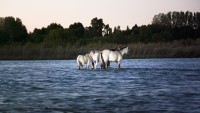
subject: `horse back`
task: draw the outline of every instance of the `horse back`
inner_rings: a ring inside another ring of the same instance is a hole
[[[116,62],[122,59],[122,55],[117,51],[103,50],[102,53],[103,53],[103,57],[105,61],[111,61]]]
[[[109,61],[111,61],[116,62],[121,60],[122,59],[122,55],[117,51],[111,51],[109,55]]]
[[[88,59],[83,55],[78,55],[77,59],[77,63],[78,61],[81,62],[82,64],[86,64],[88,61]]]

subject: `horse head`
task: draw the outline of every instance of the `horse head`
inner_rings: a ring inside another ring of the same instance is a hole
[[[125,54],[128,54],[129,50],[128,45],[125,49]]]
[[[91,57],[93,56],[95,52],[92,50],[88,53]]]
[[[123,48],[119,51],[122,55],[127,54],[128,54],[129,48],[128,50],[128,46]]]

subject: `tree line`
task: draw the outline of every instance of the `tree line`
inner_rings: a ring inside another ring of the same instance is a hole
[[[161,13],[153,17],[152,24],[139,26],[136,24],[130,28],[127,26],[126,30],[121,30],[120,26],[115,27],[112,29],[109,24],[105,24],[101,18],[93,18],[91,21],[91,26],[85,28],[82,23],[78,22],[70,25],[69,28],[65,28],[61,25],[56,23],[52,23],[46,27],[40,28],[42,29],[35,28],[33,32],[28,33],[26,28],[22,23],[21,19],[12,17],[0,17],[0,41],[1,45],[5,44],[20,43],[25,44],[23,43],[30,42],[36,44],[40,43],[44,43],[48,45],[53,46],[65,44],[73,44],[77,43],[81,45],[87,44],[92,42],[111,43],[124,44],[140,42],[146,43],[151,42],[161,42],[177,40],[186,39],[195,39],[200,37],[200,12],[193,13],[189,11],[185,12],[168,12],[167,14]]]

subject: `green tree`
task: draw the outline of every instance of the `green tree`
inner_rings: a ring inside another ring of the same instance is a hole
[[[122,43],[123,39],[123,34],[121,30],[120,26],[116,26],[118,27],[114,27],[113,35],[112,36],[113,42],[117,43],[118,44]]]
[[[92,32],[93,36],[102,37],[102,31],[104,27],[103,19],[100,18],[99,20],[97,17],[91,20],[91,22]]]
[[[51,30],[48,34],[47,36],[46,34],[47,39],[53,42],[62,42],[62,41],[64,37],[64,31],[61,29],[54,29],[56,30]]]
[[[194,24],[194,28],[196,29],[200,29],[200,13],[199,12],[195,12],[197,13],[194,13],[194,18],[193,16]]]
[[[187,24],[188,26],[193,27],[193,13],[192,12],[188,12],[187,22],[188,20]]]
[[[44,28],[40,29],[35,28],[33,32],[34,33],[30,33],[30,41],[34,43],[38,43],[43,42],[43,41],[45,37],[46,34],[47,36],[47,32],[46,28],[42,27]]]
[[[112,34],[112,28],[109,27],[109,24],[108,24],[104,26],[104,28],[103,32],[104,36],[108,36]]]
[[[85,28],[84,37],[88,38],[92,38],[93,36],[93,30],[91,26]]]
[[[172,17],[171,12],[170,12],[166,14],[162,13],[158,13],[160,14],[154,16],[152,23],[153,24],[157,24],[167,26],[171,26]]]
[[[78,38],[79,38],[83,37],[85,30],[85,29],[82,24],[83,23],[78,23],[80,22],[76,23],[75,23],[69,26],[69,30],[73,36],[74,36]]]
[[[12,42],[25,42],[27,38],[28,34],[26,28],[22,23],[21,19],[17,18],[16,19],[13,17],[4,17],[6,18],[1,18],[0,21],[0,28],[2,37],[1,40]]]
[[[55,23],[51,23],[51,24],[47,26],[46,30],[48,31],[46,32],[50,32],[52,30],[61,29],[65,29],[59,24]]]

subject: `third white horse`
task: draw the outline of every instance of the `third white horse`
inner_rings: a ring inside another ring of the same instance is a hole
[[[102,51],[102,56],[103,58],[102,59],[105,65],[104,64],[104,68],[107,68],[107,64],[110,60],[110,62],[114,62],[118,63],[118,68],[120,68],[121,61],[123,57],[123,55],[128,53],[128,47],[124,47],[126,48],[122,48],[121,50],[117,51],[118,50],[114,51],[113,51],[106,49]]]

